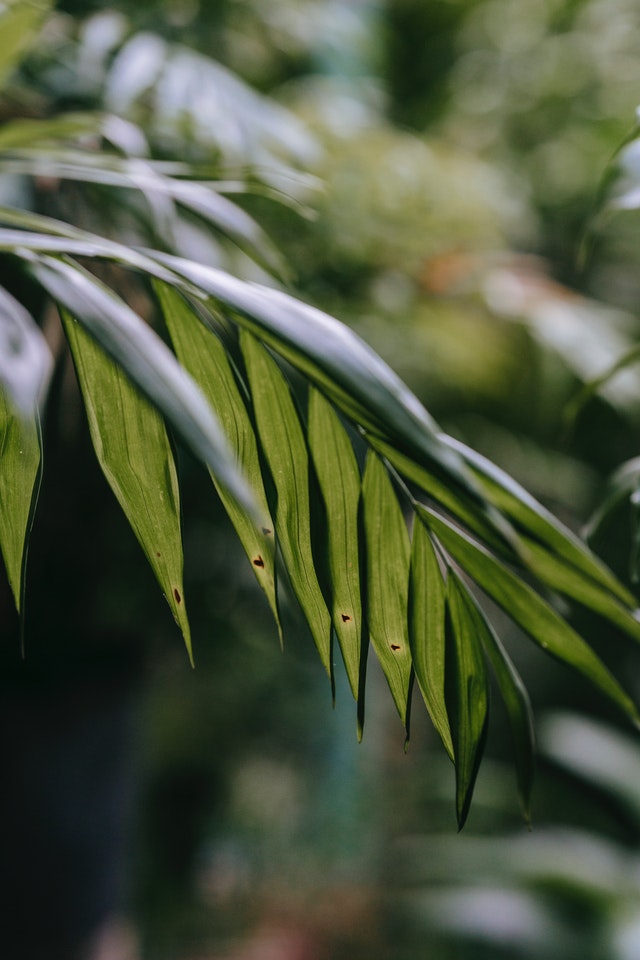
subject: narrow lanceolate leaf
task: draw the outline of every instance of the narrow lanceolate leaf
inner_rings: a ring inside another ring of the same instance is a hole
[[[246,367],[260,442],[275,485],[277,500],[275,524],[278,542],[293,590],[303,611],[327,674],[332,678],[331,655],[331,620],[315,568],[312,545],[309,481],[309,457],[301,425],[289,387],[281,371],[262,345],[246,332],[241,333],[241,345]]]
[[[529,586],[481,546],[477,544],[447,521],[418,503],[416,509],[448,552],[484,591],[502,607],[508,615],[546,651],[580,672],[613,701],[637,724],[640,720],[637,707],[591,648],[550,605]]]
[[[352,444],[331,405],[313,388],[310,394],[308,416],[308,442],[327,515],[326,541],[325,546],[331,585],[331,610],[333,626],[339,642],[352,692],[358,698],[361,657],[362,629],[362,609],[359,550],[359,510],[361,490],[361,478]]]
[[[23,306],[3,288],[0,286],[0,388],[10,399],[16,411],[29,419],[46,392],[52,367],[52,358],[44,337],[33,319]]]
[[[460,455],[443,441],[436,424],[416,397],[383,360],[349,328],[334,318],[282,292],[256,284],[244,282],[220,270],[154,251],[147,251],[149,255],[166,265],[174,272],[235,311],[237,321],[252,331],[322,389],[339,408],[357,422],[387,436],[422,462],[447,477],[452,484],[464,490],[481,504],[485,503],[478,487]]]
[[[506,473],[484,457],[453,438],[447,436],[444,441],[463,457],[481,485],[487,498],[522,530],[541,543],[563,560],[612,593],[628,606],[635,607],[635,600],[633,596],[589,549],[583,542],[530,495],[525,489]]]
[[[198,457],[204,461],[216,475],[218,481],[249,511],[254,509],[253,496],[247,483],[240,473],[221,429],[202,392],[159,337],[141,320],[133,310],[109,288],[76,264],[47,257],[35,257],[30,264],[32,274],[54,299],[85,327],[117,364],[121,366],[133,382],[161,412]]]
[[[556,556],[547,551],[536,542],[524,537],[529,557],[528,567],[540,580],[551,589],[567,596],[607,619],[617,627],[640,642],[640,622],[632,612],[610,593]]]
[[[98,461],[136,536],[156,576],[183,635],[191,659],[192,655],[189,625],[185,609],[183,581],[183,558],[180,523],[178,482],[172,453],[162,418],[146,399],[138,392],[123,372],[66,311],[62,311],[63,324],[70,345],[88,419],[90,433]]]
[[[215,474],[211,470],[211,477],[248,557],[257,580],[265,594],[275,618],[282,639],[276,592],[274,523],[271,518],[263,483],[257,443],[252,423],[223,345],[215,334],[208,329],[180,295],[169,286],[158,281],[154,285],[176,353],[181,363],[198,384],[217,415],[232,451],[253,491],[259,516],[257,521],[237,504],[217,481]]]
[[[409,636],[415,674],[431,719],[450,757],[454,760],[454,755],[445,696],[445,613],[446,587],[428,531],[424,524],[416,517],[412,538],[409,599]]]
[[[395,703],[403,723],[407,722],[408,702],[412,664],[408,633],[407,614],[409,584],[410,542],[406,523],[387,471],[381,461],[372,451],[368,453],[363,480],[363,511],[366,548],[367,584],[367,614],[372,644],[387,680]]]
[[[448,606],[451,626],[452,654],[450,661],[453,674],[450,685],[452,704],[451,715],[456,773],[456,806],[459,829],[463,827],[467,817],[486,736],[489,701],[488,678],[479,635],[475,609],[456,574],[451,570],[448,579]]]
[[[34,407],[30,418],[18,413],[0,390],[0,546],[8,579],[18,612],[23,608],[27,545],[39,490],[41,469],[41,445],[39,425]]]
[[[491,664],[498,686],[506,708],[513,740],[519,796],[525,820],[530,821],[530,804],[534,773],[534,726],[532,710],[528,694],[514,665],[492,627],[479,607],[477,602],[463,583],[458,580],[458,586],[467,594],[469,615],[478,636]]]

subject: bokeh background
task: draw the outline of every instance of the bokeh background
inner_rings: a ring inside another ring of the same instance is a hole
[[[128,838],[113,868],[126,878],[119,910],[129,927],[108,958],[152,960],[468,960],[636,960],[640,955],[640,748],[636,738],[582,682],[534,650],[504,622],[508,645],[528,684],[539,724],[539,762],[531,832],[520,817],[502,708],[495,699],[491,733],[468,826],[456,835],[451,766],[417,709],[409,748],[375,664],[371,661],[364,740],[357,742],[355,704],[339,679],[336,704],[294,607],[285,600],[286,646],[283,655],[265,603],[203,471],[181,451],[187,600],[193,625],[196,668],[193,672],[139,549],[93,462],[68,365],[61,364],[47,421],[49,454],[32,549],[27,665],[7,665],[6,721],[12,729],[58,725],[97,771],[60,799],[77,825],[95,792],[109,809],[127,810]],[[633,367],[613,379],[569,422],[566,409],[581,387],[632,346],[638,336],[638,220],[633,213],[594,220],[601,183],[615,150],[633,129],[640,96],[640,8],[634,0],[126,0],[114,4],[71,0],[58,4],[19,80],[29,109],[104,109],[141,125],[157,157],[194,162],[239,186],[235,198],[267,229],[289,266],[295,292],[352,325],[399,372],[445,429],[495,460],[577,530],[602,497],[606,477],[622,462],[638,455],[640,380]],[[268,279],[253,261],[192,223],[177,240],[183,252],[251,278]],[[62,885],[70,867],[46,857],[47,840],[20,836],[31,857],[24,897]],[[90,224],[102,198],[41,185],[34,204]],[[624,507],[595,545],[628,581],[632,516]],[[578,625],[617,662],[632,692],[639,694],[636,665],[626,646],[596,623]],[[124,211],[103,205],[101,217],[115,229],[128,230]],[[116,788],[99,781],[110,763],[120,771]],[[16,199],[24,185],[6,179],[1,190]]]

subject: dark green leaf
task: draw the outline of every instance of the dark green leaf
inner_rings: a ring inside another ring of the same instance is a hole
[[[367,614],[372,644],[387,680],[395,703],[403,723],[407,723],[407,717],[412,661],[408,634],[407,613],[409,584],[410,542],[406,523],[387,471],[380,460],[373,452],[368,452],[362,485],[364,526],[367,552],[366,557],[367,579]]]
[[[450,659],[453,675],[449,686],[452,691],[453,708],[450,712],[456,771],[456,806],[459,829],[463,827],[468,814],[486,736],[489,702],[488,678],[478,629],[477,612],[461,582],[453,570],[449,572],[447,596],[452,638],[452,655]]]
[[[183,568],[178,482],[172,453],[162,418],[135,388],[122,371],[64,309],[61,314],[71,349],[87,415],[92,442],[102,470],[125,514],[156,576],[183,636],[190,658],[192,654],[189,624],[184,603]]]
[[[534,751],[535,745],[533,716],[528,694],[515,667],[499,639],[474,598],[462,581],[458,581],[459,588],[465,592],[468,602],[468,613],[476,632],[491,663],[501,695],[505,704],[512,733],[519,793],[523,813],[528,823],[530,819],[530,805],[534,771]]]
[[[510,617],[546,651],[579,671],[612,700],[636,723],[640,720],[637,708],[632,700],[589,646],[550,605],[530,587],[481,546],[477,544],[447,521],[418,503],[416,509],[449,553],[486,593],[500,605]]]
[[[276,592],[274,523],[271,518],[263,483],[257,444],[253,426],[223,345],[215,334],[208,329],[180,295],[169,286],[158,281],[154,285],[176,353],[181,363],[198,384],[217,415],[233,453],[253,491],[260,518],[258,522],[237,504],[217,481],[215,474],[211,470],[211,476],[251,564],[252,569],[266,596],[273,613],[282,639]]]
[[[514,522],[517,527],[545,546],[560,558],[615,595],[626,605],[635,607],[635,600],[633,596],[581,540],[540,504],[512,478],[497,466],[476,452],[450,437],[446,437],[446,443],[458,451],[474,472],[488,499]]]
[[[274,482],[277,498],[275,521],[278,544],[282,553],[292,588],[304,613],[323,664],[332,678],[331,653],[331,620],[315,568],[312,545],[309,479],[309,457],[302,429],[289,386],[279,368],[263,346],[248,333],[241,331],[241,347],[245,361],[259,438]]]

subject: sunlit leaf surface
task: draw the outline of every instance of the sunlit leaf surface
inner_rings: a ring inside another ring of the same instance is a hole
[[[120,504],[154,572],[183,635],[188,652],[192,658],[190,630],[185,608],[183,578],[183,560],[180,521],[179,489],[173,457],[163,420],[154,407],[136,390],[119,365],[114,363],[68,312],[62,311],[64,327],[70,345],[87,415],[92,442],[103,473]]]

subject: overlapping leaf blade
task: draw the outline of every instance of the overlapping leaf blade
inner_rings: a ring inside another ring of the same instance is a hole
[[[30,264],[31,272],[47,291],[84,326],[135,384],[162,413],[196,454],[214,471],[218,479],[241,504],[251,511],[255,508],[252,493],[238,470],[223,433],[201,391],[161,340],[112,290],[76,264],[47,257],[35,257]]]
[[[626,605],[635,607],[635,600],[633,596],[579,538],[539,503],[519,484],[504,471],[481,455],[453,438],[445,437],[446,444],[459,452],[474,472],[488,499],[523,531],[546,547],[561,560],[580,571],[589,579],[616,596]]]
[[[362,484],[363,513],[366,547],[367,612],[371,641],[388,683],[401,720],[406,724],[412,667],[412,661],[408,633],[407,610],[409,588],[410,542],[405,520],[386,468],[376,453],[368,452]]]
[[[361,491],[361,477],[352,445],[334,410],[318,391],[312,389],[310,393],[308,416],[308,436],[309,446],[326,510],[326,541],[323,545],[326,554],[330,580],[332,622],[342,653],[348,678],[354,697],[359,697],[362,650],[363,616],[361,589],[359,514]]]
[[[309,477],[309,456],[301,424],[289,386],[280,370],[265,348],[248,332],[242,330],[240,339],[253,403],[253,410],[262,449],[273,479],[277,498],[275,521],[278,544],[283,556],[291,585],[304,613],[322,662],[328,674],[332,679],[331,648],[331,619],[317,574],[313,554]]]
[[[256,284],[244,282],[222,271],[169,255],[148,250],[149,254],[235,312],[237,321],[250,329],[329,395],[336,405],[357,422],[390,438],[422,463],[447,478],[457,488],[464,490],[482,506],[485,501],[460,455],[443,441],[436,424],[415,396],[379,356],[350,329],[334,318],[282,292]]]
[[[134,386],[124,373],[83,329],[68,312],[63,310],[62,315],[66,335],[70,345],[87,415],[91,437],[99,464],[142,548],[182,632],[190,658],[192,658],[190,630],[184,602],[183,563],[178,482],[172,453],[162,417]]]
[[[225,348],[217,336],[208,329],[180,295],[168,285],[157,281],[154,285],[176,353],[180,361],[199,385],[218,417],[233,453],[252,489],[259,517],[258,521],[239,506],[218,482],[215,473],[211,471],[212,479],[252,566],[253,571],[268,600],[282,638],[276,591],[275,550],[274,522],[271,518],[264,488],[257,444],[252,422],[231,367]]]
[[[451,630],[451,655],[449,659],[452,675],[449,686],[452,705],[450,712],[456,771],[456,809],[459,828],[462,829],[467,818],[486,736],[489,705],[489,692],[487,672],[479,635],[475,609],[463,585],[454,571],[450,571],[447,581],[447,596]]]
[[[640,720],[637,707],[591,648],[561,616],[527,584],[487,551],[430,509],[417,504],[417,509],[447,551],[485,592],[502,607],[509,616],[545,650],[581,673],[614,702],[636,723]]]
[[[0,288],[0,391],[4,391],[18,412],[30,419],[46,391],[52,367],[52,358],[44,337],[31,316],[23,306],[1,286]]]
[[[446,637],[445,626],[446,588],[433,545],[426,527],[417,517],[414,525],[411,549],[410,585],[408,610],[410,646],[416,678],[432,721],[450,757],[455,759],[445,696]]]
[[[523,813],[526,820],[530,821],[530,809],[534,772],[534,723],[529,697],[515,666],[477,602],[464,583],[458,579],[458,587],[465,592],[468,601],[467,607],[470,620],[490,662],[502,697],[506,708],[513,739],[518,788]]]
[[[30,417],[18,413],[0,390],[0,546],[8,579],[18,612],[22,611],[24,598],[27,546],[38,496],[41,472],[41,439],[37,413],[34,407]]]

